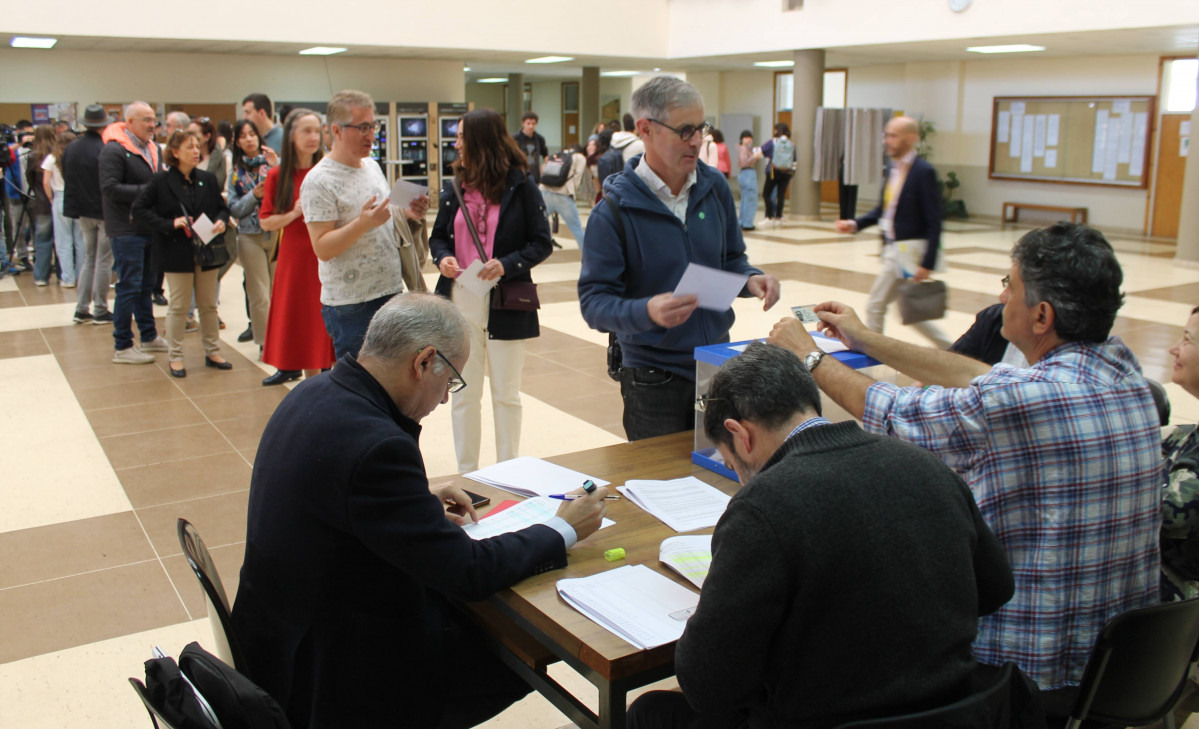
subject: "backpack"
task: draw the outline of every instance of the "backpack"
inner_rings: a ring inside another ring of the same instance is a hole
[[[790,170],[795,161],[795,146],[787,137],[780,137],[774,143],[771,162],[774,167],[788,171]]]
[[[572,161],[573,154],[566,149],[550,156],[541,173],[540,182],[547,187],[554,188],[563,187],[569,181],[572,167]]]
[[[607,176],[618,173],[623,169],[624,163],[622,150],[617,148],[613,147],[600,156],[597,162],[597,168],[599,183],[602,189],[603,182]]]

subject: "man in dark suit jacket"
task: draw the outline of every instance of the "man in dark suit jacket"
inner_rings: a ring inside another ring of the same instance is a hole
[[[530,690],[483,647],[484,641],[453,607],[452,601],[477,601],[530,575],[565,566],[568,548],[600,527],[606,488],[564,503],[550,523],[475,542],[459,526],[464,515],[475,516],[468,495],[454,485],[429,486],[418,446],[419,421],[463,384],[458,373],[471,353],[465,322],[452,303],[434,295],[396,295],[373,317],[358,358],[344,356],[330,373],[301,383],[276,409],[259,443],[250,492],[246,552],[232,618],[247,666],[237,666],[279,701],[296,729],[399,726],[469,728],[493,716]]]
[[[901,281],[909,277],[916,282],[927,280],[938,262],[943,215],[943,209],[934,168],[915,153],[920,128],[916,121],[908,117],[898,117],[888,122],[885,128],[884,144],[891,162],[884,174],[882,199],[879,206],[855,220],[838,220],[835,225],[841,233],[853,233],[877,224],[882,235],[883,247],[881,257],[883,266],[872,287],[866,309],[866,324],[871,330],[882,333],[887,306],[897,297]],[[952,342],[939,327],[929,321],[913,325],[941,349],[947,349]],[[915,261],[905,262],[897,249],[896,241],[912,243],[917,252]]]

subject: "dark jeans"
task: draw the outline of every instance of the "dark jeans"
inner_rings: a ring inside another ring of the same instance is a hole
[[[629,708],[627,715],[627,729],[737,729],[745,725],[745,716],[739,712],[705,715],[700,715],[690,706],[681,692],[673,691],[651,691],[639,697]]]
[[[444,702],[443,712],[436,729],[465,729],[476,726],[497,715],[532,691],[531,687],[501,661],[489,648],[486,640],[475,626],[462,617],[453,616],[445,637],[444,650],[450,675],[444,677],[445,684],[465,687],[465,691]]]
[[[695,381],[661,368],[623,368],[621,378],[621,392],[624,403],[623,425],[629,442],[694,429]]]
[[[782,218],[789,184],[792,178],[792,172],[775,169],[767,176],[763,191],[767,219]]]
[[[395,294],[391,294],[366,302],[337,306],[322,305],[321,313],[328,333],[334,344],[336,357],[339,359],[348,353],[357,357],[372,316]]]
[[[120,351],[133,346],[132,320],[136,319],[142,343],[149,343],[158,337],[152,306],[150,268],[150,247],[148,238],[141,236],[120,236],[112,238],[111,245],[117,274],[119,278],[115,288],[116,296],[113,310],[114,322],[113,338],[116,350]]]

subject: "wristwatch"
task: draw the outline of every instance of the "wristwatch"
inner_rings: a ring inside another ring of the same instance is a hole
[[[811,372],[817,367],[825,356],[826,353],[820,350],[815,350],[804,357],[804,363],[808,371]]]

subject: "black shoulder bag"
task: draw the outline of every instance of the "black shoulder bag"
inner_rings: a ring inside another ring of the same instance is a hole
[[[230,262],[230,256],[225,243],[225,237],[223,233],[215,236],[207,244],[202,242],[192,227],[192,218],[181,201],[180,206],[186,222],[185,233],[192,242],[196,264],[203,269],[219,268]]]
[[[534,311],[540,308],[536,284],[531,282],[509,281],[500,280],[492,292],[491,301],[491,308],[501,310]],[[462,196],[459,180],[454,179],[452,185],[457,201],[481,260],[485,263],[488,259],[471,216]]]

